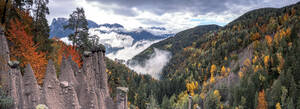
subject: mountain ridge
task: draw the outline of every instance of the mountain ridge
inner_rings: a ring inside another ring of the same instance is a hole
[[[91,20],[87,20],[88,22],[88,28],[97,28],[104,27],[109,29],[113,29],[111,32],[115,32],[120,34],[134,36],[132,37],[138,41],[141,40],[149,40],[160,39],[168,37],[173,35],[172,33],[157,35],[154,34],[145,29],[141,28],[137,30],[139,31],[131,31],[123,30],[121,29],[125,29],[123,25],[116,23],[111,24],[107,23],[103,24],[98,24]],[[58,38],[61,38],[66,37],[75,31],[68,29],[64,29],[64,25],[67,25],[68,23],[68,19],[66,18],[54,18],[50,26],[50,37],[48,38],[53,38],[54,36]],[[161,27],[151,27],[148,29],[162,30],[166,30],[165,28]],[[106,33],[105,31],[101,31],[102,33]],[[117,30],[120,29],[122,30]],[[107,31],[109,32],[111,31]]]
[[[139,54],[135,56],[132,60],[137,60],[138,62],[143,64],[143,61],[145,61],[145,59],[149,59],[149,57],[153,52],[155,47],[156,48],[163,50],[167,50],[171,52],[172,54],[173,55],[185,47],[192,45],[191,41],[196,40],[198,40],[201,36],[207,32],[214,30],[217,30],[221,28],[222,27],[217,25],[211,24],[213,25],[202,25],[182,31],[176,34],[172,37],[170,37],[164,40],[159,42],[152,45],[148,48]]]
[[[298,73],[300,60],[299,56],[300,44],[299,35],[300,37],[300,10],[300,1],[299,3],[280,8],[264,8],[250,11],[242,15],[225,26],[217,30],[204,33],[196,40],[190,40],[191,45],[187,46],[177,51],[169,51],[174,53],[171,59],[161,72],[161,77],[159,87],[154,89],[154,94],[158,103],[169,109],[176,108],[187,108],[190,100],[198,106],[202,108],[256,108],[260,106],[256,105],[266,103],[265,108],[273,108],[277,107],[286,108],[291,108],[300,107],[299,101],[300,101],[299,95],[300,77]],[[142,61],[148,59],[147,55],[151,54],[155,45],[161,45],[157,48],[167,49],[179,43],[174,42],[162,44],[162,41],[152,45],[133,58]],[[190,34],[194,33],[188,30],[183,30]],[[287,95],[279,92],[286,91]],[[282,96],[288,99],[281,99]],[[170,107],[168,103],[173,104]],[[174,36],[178,36],[179,33]],[[189,96],[192,96],[189,100]]]

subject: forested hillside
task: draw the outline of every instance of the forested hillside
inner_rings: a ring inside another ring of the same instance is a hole
[[[168,81],[181,80],[186,83],[186,88],[179,88],[173,91],[173,95],[168,96],[169,99],[175,97],[177,101],[170,108],[180,107],[183,108],[187,106],[188,99],[187,98],[188,94],[192,95],[195,104],[206,109],[213,108],[255,108],[260,109],[280,107],[283,108],[300,108],[299,88],[300,82],[299,67],[300,69],[300,45],[299,35],[300,19],[300,4],[293,5],[278,9],[272,8],[260,9],[249,12],[230,23],[224,27],[217,31],[211,31],[203,35],[197,40],[192,41],[193,44],[176,53],[162,72],[162,81]],[[171,83],[169,87],[178,87],[178,84]],[[171,102],[163,100],[162,103]],[[178,90],[181,90],[178,95]]]
[[[135,59],[141,61],[153,52],[153,48],[157,48],[171,51],[173,56],[167,65],[163,70],[161,79],[158,84],[157,92],[153,91],[159,104],[161,104],[161,108],[187,108],[188,102],[188,95],[192,95],[194,106],[198,106],[206,109],[215,108],[255,108],[259,109],[272,108],[300,108],[299,87],[300,89],[300,76],[298,72],[300,67],[300,44],[299,36],[300,30],[300,4],[290,5],[279,9],[275,8],[264,8],[251,11],[243,15],[227,25],[219,29],[215,25],[215,29],[205,30],[197,29],[198,27],[181,32],[172,37],[153,45],[134,58]]]
[[[153,87],[147,83],[145,87],[151,87],[151,94],[144,92],[147,96],[149,101],[147,101],[151,107],[160,107],[164,109],[181,108],[187,108],[188,102],[188,95],[192,96],[194,107],[198,106],[206,109],[215,108],[255,108],[259,109],[272,108],[299,108],[299,92],[300,76],[297,72],[300,70],[299,62],[300,50],[299,43],[300,19],[299,15],[300,5],[297,4],[278,9],[272,8],[259,9],[249,12],[223,27],[218,30],[217,26],[211,31],[207,30],[201,31],[198,27],[181,32],[172,37],[153,45],[134,58],[141,61],[147,58],[148,53],[150,55],[153,48],[157,48],[171,51],[173,56],[169,63],[163,70],[161,80],[155,83],[156,87]],[[137,104],[142,109],[145,106]]]
[[[191,46],[193,43],[193,41],[200,39],[202,35],[210,31],[217,30],[222,27],[215,25],[202,25],[204,26],[199,26],[177,33],[174,37],[170,37],[164,40],[159,42],[152,45],[148,48],[139,54],[135,56],[132,60],[135,60],[141,63],[144,63],[145,60],[150,58],[151,54],[154,53],[154,48],[158,48],[158,49],[170,51],[174,54],[178,53],[179,51],[188,46]]]
[[[172,58],[164,68],[161,73],[161,78],[157,80],[148,75],[139,74],[129,68],[125,65],[109,59],[105,57],[106,70],[108,81],[109,92],[112,98],[116,101],[117,97],[117,87],[128,87],[128,107],[132,109],[187,109],[189,98],[191,96],[193,108],[201,107],[201,109],[282,109],[300,109],[300,7],[300,3],[280,8],[266,8],[254,10],[246,13],[223,27],[215,25],[205,25],[186,30],[153,45],[132,59],[142,63],[149,58],[156,48],[172,52]],[[89,56],[95,48],[101,49],[101,53],[105,53],[104,46],[98,43],[100,39],[90,36],[88,32],[89,28],[83,8],[78,8],[70,14],[66,28],[76,31],[68,36],[73,44],[68,45],[56,38],[49,38],[49,27],[45,16],[49,14],[48,4],[49,0],[36,0],[40,2],[33,2],[33,0],[0,0],[0,6],[1,36],[6,37],[1,42],[7,41],[10,53],[7,59],[3,58],[5,53],[1,51],[0,62],[9,61],[12,67],[20,69],[21,73],[20,76],[24,75],[25,65],[30,64],[38,85],[43,86],[44,82],[47,60],[52,60],[57,74],[58,75],[62,73],[61,69],[63,57],[69,57],[74,62],[71,66],[76,76],[82,71],[83,61],[84,56]],[[7,72],[0,66],[0,108],[9,108],[13,106],[14,101],[8,93],[6,81]],[[101,62],[101,67],[105,67]]]
[[[154,79],[149,75],[146,75],[138,74],[130,69],[126,66],[117,62],[113,61],[108,58],[106,58],[106,62],[108,77],[108,81],[110,88],[110,92],[113,98],[114,97],[116,96],[116,87],[123,86],[123,87],[127,87],[129,88],[128,97],[129,107],[133,108],[137,107],[141,108],[145,108],[147,104],[149,104],[150,100],[156,100],[152,97],[152,99],[151,98],[153,94],[158,85],[159,81]]]

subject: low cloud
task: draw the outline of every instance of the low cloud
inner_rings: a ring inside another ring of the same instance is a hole
[[[148,74],[155,78],[155,79],[159,79],[160,77],[161,72],[164,67],[169,61],[171,58],[172,57],[171,52],[154,48],[154,53],[149,57],[151,58],[147,60],[146,59],[144,67],[143,65],[135,64],[137,65],[129,65],[129,69],[130,68],[139,73],[144,74]]]
[[[128,35],[120,34],[120,32],[135,32],[148,31],[156,35],[161,35],[164,33],[168,33],[168,31],[164,30],[154,30],[150,31],[151,29],[146,28],[148,29],[139,28],[128,30],[129,29],[119,28],[111,28],[102,27],[98,28],[91,28],[89,31],[90,35],[95,35],[99,37],[99,42],[107,47],[110,47],[114,49],[119,48],[119,49],[112,52],[109,52],[105,55],[108,57],[113,60],[116,59],[122,60],[126,61],[133,58],[136,55],[143,51],[147,48],[153,44],[162,40],[164,39],[154,40],[140,40],[135,42],[135,41],[132,36]],[[139,36],[142,37],[144,36]]]
[[[156,40],[152,41],[148,40],[142,40],[144,41],[139,41],[134,44],[135,45],[129,46],[124,46],[124,48],[120,50],[115,53],[110,53],[105,56],[109,57],[111,59],[119,59],[127,61],[128,60],[133,58],[133,57],[141,52],[153,44],[162,40]]]
[[[69,40],[68,37],[64,37],[60,39],[62,41],[68,45],[72,45],[72,41]]]

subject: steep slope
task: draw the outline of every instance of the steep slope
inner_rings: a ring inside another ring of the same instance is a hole
[[[242,49],[246,47],[254,41],[263,39],[264,35],[274,35],[282,26],[286,26],[292,24],[292,22],[287,23],[283,22],[289,20],[290,15],[292,9],[296,10],[299,4],[300,3],[293,5],[281,8],[264,8],[255,10],[248,12],[235,20],[231,22],[223,28],[218,31],[207,33],[202,36],[197,40],[191,40],[190,44],[191,43],[195,44],[188,47],[187,46],[184,50],[180,50],[181,53],[176,53],[179,55],[173,55],[178,58],[182,60],[175,60],[179,62],[183,62],[188,58],[192,54],[187,52],[191,51],[195,51],[198,49],[202,49],[198,51],[201,55],[206,54],[205,60],[213,60],[206,56],[212,56],[216,54],[215,56],[223,55],[227,55],[233,53],[233,52],[238,53]],[[169,72],[173,72],[181,67],[173,67],[169,68],[170,64],[164,70],[165,73]],[[179,63],[170,61],[174,64],[179,65]],[[218,57],[212,57],[214,61]],[[171,71],[166,69],[174,69]],[[196,58],[201,58],[200,56]],[[277,26],[281,26],[280,28]],[[296,12],[293,13],[296,14]],[[184,65],[186,64],[181,64]]]
[[[300,4],[298,3],[293,5],[281,8],[268,8],[260,9],[249,12],[230,23],[220,30],[209,32],[204,34],[197,40],[191,40],[192,45],[186,47],[178,51],[169,62],[162,72],[162,80],[166,83],[176,80],[182,80],[186,85],[166,93],[170,99],[175,97],[177,101],[170,107],[175,108],[186,108],[188,100],[188,92],[192,97],[194,103],[202,108],[273,108],[277,107],[286,108],[291,108],[300,107],[299,101],[299,97],[300,76],[298,72],[300,67],[299,65],[300,61],[299,54],[300,46],[299,31],[300,25]],[[168,87],[174,89],[179,86],[175,82],[171,82]],[[162,92],[168,89],[161,88],[158,94],[163,95]],[[162,98],[158,96],[159,102]],[[172,102],[165,100],[164,102]]]
[[[172,37],[170,37],[164,40],[159,42],[152,45],[142,52],[134,57],[132,60],[135,60],[142,63],[147,59],[149,59],[152,53],[153,55],[154,51],[154,48],[165,50],[169,51],[174,55],[180,51],[184,48],[193,44],[193,41],[200,39],[202,35],[210,31],[217,30],[221,28],[220,26],[214,25],[205,25],[201,26],[198,26],[194,28],[189,29],[178,33],[174,36]]]
[[[174,55],[162,72],[161,80],[157,83],[157,87],[152,89],[153,94],[158,103],[163,107],[168,109],[177,108],[187,108],[188,102],[188,94],[192,96],[193,101],[192,105],[207,109],[212,108],[273,108],[277,107],[286,108],[300,108],[300,76],[298,72],[300,67],[300,11],[300,3],[281,8],[264,8],[251,11],[241,16],[224,27],[214,31],[207,32],[200,34],[194,34],[196,29],[191,29],[181,32],[176,35],[158,43],[154,44],[133,59],[142,62],[148,59],[154,48],[165,50],[169,50]],[[198,37],[194,40],[192,36]]]
[[[135,106],[142,108],[146,107],[146,103],[150,101],[146,99],[152,94],[153,91],[157,92],[155,90],[159,81],[155,80],[149,75],[142,75],[137,73],[130,69],[125,65],[115,61],[113,61],[108,58],[106,58],[106,65],[107,69],[106,71],[108,75],[108,83],[110,87],[110,93],[112,97],[116,97],[117,91],[117,87],[121,86],[126,87],[128,87],[129,91],[128,92],[128,100],[130,104],[128,105],[132,108],[135,108]]]

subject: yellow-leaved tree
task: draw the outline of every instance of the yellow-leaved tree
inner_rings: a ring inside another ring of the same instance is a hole
[[[268,66],[269,64],[269,59],[270,57],[268,55],[264,57],[264,62],[265,66]]]
[[[223,65],[221,69],[221,73],[224,77],[225,76],[227,72],[226,71],[225,65],[224,67]]]
[[[194,92],[198,87],[198,83],[196,80],[195,82],[191,82],[186,84],[186,87],[189,92],[190,92],[191,96],[195,95],[194,94]]]
[[[277,103],[276,105],[276,109],[281,109],[281,107],[280,103]]]

